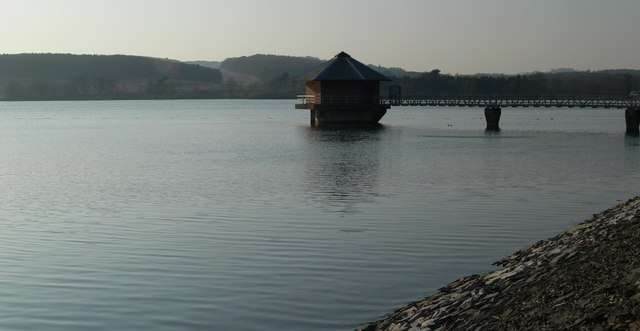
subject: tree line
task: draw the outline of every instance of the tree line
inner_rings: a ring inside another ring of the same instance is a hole
[[[442,74],[438,69],[413,77],[392,77],[391,84],[401,86],[402,96],[423,96],[430,95],[453,96],[474,96],[478,95],[495,96],[543,96],[547,95],[560,96],[584,96],[588,95],[621,96],[627,96],[633,91],[640,90],[640,70],[613,70],[592,72],[588,71],[573,71],[553,73],[539,73],[512,75],[477,75],[467,76]]]
[[[220,64],[220,68],[227,69],[237,73],[247,74],[259,78],[262,82],[267,83],[286,74],[289,78],[294,79],[316,66],[324,62],[316,57],[299,57],[275,55],[256,54],[256,55],[231,58],[226,59]]]
[[[170,60],[135,56],[115,55],[29,54],[2,54],[0,58],[0,99],[9,100],[45,100],[68,99],[117,99],[209,97],[222,82],[222,76],[219,70]]]
[[[0,100],[39,100],[126,99],[239,98],[293,98],[298,94],[304,94],[304,84],[293,80],[324,61],[316,58],[267,55],[257,55],[227,59],[220,64],[221,69],[254,77],[256,81],[249,84],[236,82],[233,78],[224,78],[220,70],[171,60],[135,56],[115,55],[31,54],[0,55]],[[372,68],[386,74],[392,81],[383,85],[382,94],[386,94],[388,84],[401,86],[402,96],[543,96],[547,95],[560,96],[606,95],[627,96],[633,91],[640,91],[640,70],[572,71],[510,75],[489,74],[467,75],[455,75],[443,74],[437,69],[425,73],[408,72],[401,69],[372,66]]]

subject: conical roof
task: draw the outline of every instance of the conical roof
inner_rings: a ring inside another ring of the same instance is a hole
[[[354,59],[348,54],[344,52],[341,52],[330,60],[317,66],[295,80],[296,81],[336,81],[357,80],[380,81],[390,81],[390,79],[364,64]]]

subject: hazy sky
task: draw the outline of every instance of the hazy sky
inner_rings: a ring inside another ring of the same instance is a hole
[[[21,53],[128,54],[187,60],[216,60],[259,53],[318,57],[326,60],[343,49],[362,62],[419,71],[427,71],[437,68],[446,73],[516,73],[569,67],[579,69],[640,68],[640,0],[322,0],[317,2],[294,0],[68,0],[0,0],[0,53]]]

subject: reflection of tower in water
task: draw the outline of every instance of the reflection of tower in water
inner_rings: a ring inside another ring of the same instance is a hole
[[[318,204],[324,209],[335,212],[353,213],[358,211],[358,205],[372,203],[379,194],[380,137],[384,130],[383,126],[372,129],[360,129],[340,128],[326,129],[310,128],[305,131],[309,145],[305,172],[306,176],[305,183],[307,195],[307,201]]]

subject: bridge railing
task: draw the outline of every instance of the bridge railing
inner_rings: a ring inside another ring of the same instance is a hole
[[[565,107],[596,108],[616,108],[639,107],[640,101],[636,98],[621,96],[513,96],[429,96],[421,97],[383,98],[380,103],[392,106],[446,106],[469,107],[488,107],[492,106],[503,107]]]
[[[297,104],[300,105],[305,105],[314,104],[315,102],[315,95],[297,95]]]
[[[627,96],[441,96],[407,97],[394,98],[360,95],[322,95],[319,99],[314,95],[298,95],[297,108],[307,108],[313,104],[334,105],[362,105],[377,104],[393,106],[443,106],[466,107],[552,107],[585,108],[624,108],[640,106],[640,99]]]
[[[376,104],[382,104],[382,100],[379,96],[356,95],[322,95],[319,99],[314,95],[298,95],[297,97],[299,105],[321,104],[324,105],[353,105]]]

